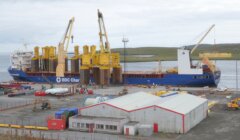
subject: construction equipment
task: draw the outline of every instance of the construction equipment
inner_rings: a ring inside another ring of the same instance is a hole
[[[34,101],[33,113],[34,111],[35,113],[38,109],[39,106],[39,109],[43,110],[47,109],[51,109],[51,104],[49,100],[42,97],[38,97],[40,98],[36,98]],[[39,105],[40,103],[40,107]]]
[[[121,96],[128,94],[128,90],[125,86],[122,90],[122,91],[119,92],[118,95]]]
[[[67,65],[66,64],[67,61],[65,60],[67,57],[67,52],[70,40],[71,37],[72,39],[72,29],[74,21],[74,17],[70,19],[65,33],[63,38],[60,42],[58,46],[58,63],[56,71],[56,76],[59,77],[64,77],[64,74],[66,70]]]
[[[236,98],[227,103],[227,106],[228,110],[238,110],[240,107],[240,98]]]

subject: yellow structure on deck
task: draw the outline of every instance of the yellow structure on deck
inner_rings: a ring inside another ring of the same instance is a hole
[[[31,72],[38,72],[39,70],[40,55],[39,54],[39,48],[37,45],[34,49],[34,55],[32,59],[31,60]]]
[[[208,64],[208,68],[209,67],[211,71],[215,71],[216,67],[214,63],[213,65],[213,62],[210,61],[209,58],[231,58],[232,56],[232,54],[230,53],[200,53],[199,56],[202,60],[202,63],[206,64],[207,66]]]
[[[81,60],[82,65],[80,69],[90,69],[91,65],[91,56],[92,56],[89,52],[89,46],[88,45],[84,45],[83,48],[83,55],[82,53],[81,58],[82,62]]]
[[[199,53],[199,57],[202,58],[206,57],[211,58],[231,58],[232,56],[232,54],[230,53],[220,53],[214,52],[216,53]]]
[[[31,58],[35,60],[40,58],[39,51],[39,47],[37,45],[34,49],[34,56],[35,57]]]
[[[108,85],[110,82],[111,75],[111,71],[112,71],[112,75],[113,83],[121,83],[122,75],[121,67],[120,62],[120,54],[118,53],[111,53],[110,46],[110,44],[108,40],[108,36],[106,30],[103,17],[103,15],[98,9],[98,19],[99,29],[100,47],[100,51],[96,51],[96,46],[92,45],[91,47],[87,46],[88,45],[83,46],[83,54],[80,55],[81,63],[80,72],[80,76],[81,84],[85,84],[86,85],[89,83],[90,71],[92,71],[94,80],[95,83],[101,85]]]
[[[77,45],[75,46],[74,47],[74,56],[70,58],[71,62],[71,73],[79,73],[79,57],[80,59],[79,50],[79,46]]]
[[[98,9],[98,18],[99,30],[100,46],[99,60],[98,61],[100,62],[98,62],[100,69],[105,70],[109,70],[111,66],[110,64],[111,54],[110,45],[108,39],[108,37],[104,22],[103,15]],[[104,43],[104,39],[105,37],[105,41]]]

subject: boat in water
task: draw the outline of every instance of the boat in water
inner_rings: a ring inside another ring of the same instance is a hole
[[[220,81],[221,71],[216,68],[215,65],[208,60],[203,61],[197,65],[193,65],[190,59],[190,50],[184,49],[178,49],[178,67],[174,69],[163,72],[155,72],[157,71],[147,72],[144,71],[140,72],[132,71],[123,72],[122,77],[123,81],[122,84],[135,85],[159,85],[180,86],[202,87],[207,86],[212,87],[216,87]],[[9,74],[13,77],[14,80],[18,81],[22,81],[40,83],[80,83],[80,72],[74,72],[66,71],[64,77],[57,77],[55,72],[46,71],[42,71],[32,72],[31,69],[32,65],[31,64],[31,59],[34,52],[16,52],[11,55],[11,65],[8,70]],[[90,71],[90,83],[95,83],[96,79],[94,79],[92,71]],[[109,81],[112,83],[112,79],[110,77]]]

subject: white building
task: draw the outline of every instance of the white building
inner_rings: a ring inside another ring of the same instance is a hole
[[[81,108],[79,116],[76,116],[69,119],[70,124],[69,128],[77,130],[85,130],[78,127],[82,123],[86,123],[86,121],[94,117],[94,121],[91,122],[93,129],[100,132],[97,128],[99,124],[103,125],[101,132],[119,133],[123,133],[123,125],[129,122],[137,122],[140,124],[149,124],[153,126],[153,132],[183,133],[187,132],[205,118],[207,117],[207,108],[208,110],[207,100],[193,95],[187,94],[174,94],[169,96],[161,97],[142,92],[138,92],[136,93],[130,94],[123,96],[110,100],[94,105],[83,108]],[[112,123],[114,130],[109,131],[109,129],[106,129],[108,124],[111,123],[113,118],[120,123]]]

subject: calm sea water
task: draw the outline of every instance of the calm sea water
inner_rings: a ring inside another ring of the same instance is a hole
[[[12,77],[8,74],[7,70],[10,65],[10,58],[9,54],[0,54],[0,82],[5,81],[13,80],[12,79]]]
[[[234,60],[221,60],[217,61],[214,61],[218,68],[221,70],[222,74],[219,86],[220,87],[236,88],[236,61]],[[159,66],[159,62],[138,62],[134,63],[126,63],[126,70],[129,71],[149,71],[158,70]],[[10,65],[10,59],[9,54],[0,54],[0,81],[7,81],[12,80],[11,76],[8,74],[7,70]],[[175,61],[162,61],[161,64],[162,71],[172,67],[177,66],[177,62]],[[238,80],[239,78],[238,86],[240,89],[240,61],[238,61]],[[197,61],[193,62],[196,63],[196,62]]]

